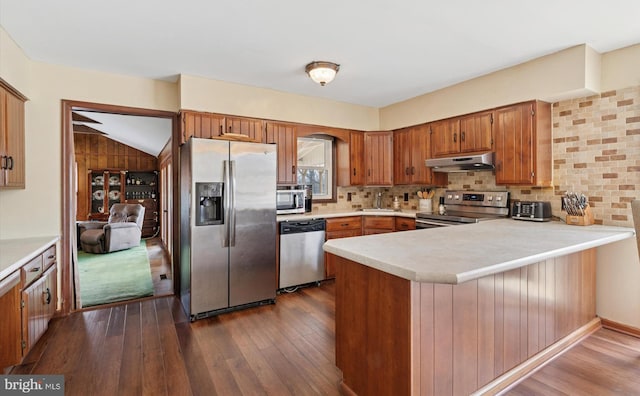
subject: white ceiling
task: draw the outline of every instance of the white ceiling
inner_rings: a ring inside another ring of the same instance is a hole
[[[123,0],[101,1],[73,0],[0,0],[0,24],[32,60],[156,79],[175,80],[178,74],[187,74],[368,106],[381,107],[572,46],[585,43],[601,53],[640,42],[640,0],[540,0],[527,2],[508,0],[465,1],[461,0],[326,0],[316,3],[305,0],[181,0]],[[304,73],[304,65],[313,60],[326,60],[342,64],[338,77],[324,88],[314,83]]]
[[[172,132],[172,120],[167,118],[150,117],[83,111],[73,111],[100,123],[80,123],[105,133],[109,138],[157,157],[169,140]]]

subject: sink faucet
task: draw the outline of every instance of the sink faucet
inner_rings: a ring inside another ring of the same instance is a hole
[[[375,204],[375,208],[378,209],[380,209],[382,206],[382,193],[380,192],[378,192],[376,196]]]

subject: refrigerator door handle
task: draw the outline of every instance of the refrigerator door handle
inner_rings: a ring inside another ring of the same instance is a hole
[[[236,195],[236,174],[235,176],[236,161],[232,160],[229,163],[229,180],[230,184],[228,189],[230,196],[230,217],[228,217],[229,231],[229,246],[235,246],[236,228],[236,209],[235,205]]]
[[[227,221],[224,221],[223,234],[223,247],[229,247],[229,240],[230,206],[231,208],[230,201],[231,200],[230,193],[230,180],[229,171],[230,165],[228,160],[223,160],[223,190],[224,218]]]

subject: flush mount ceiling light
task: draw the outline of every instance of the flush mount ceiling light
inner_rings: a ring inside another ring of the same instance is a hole
[[[319,61],[315,61],[306,65],[305,71],[313,81],[323,86],[332,81],[339,70],[340,65],[331,62]]]

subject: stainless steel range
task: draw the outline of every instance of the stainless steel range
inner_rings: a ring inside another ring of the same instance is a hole
[[[432,228],[473,223],[486,220],[502,218],[507,218],[509,214],[509,191],[476,191],[454,190],[446,190],[444,196],[444,203],[446,211],[444,215],[436,213],[426,213],[420,212],[416,214],[416,228],[421,229]],[[437,206],[433,209],[437,212]]]

